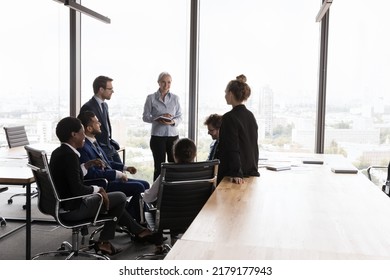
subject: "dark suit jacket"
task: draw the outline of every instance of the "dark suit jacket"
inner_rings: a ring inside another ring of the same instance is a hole
[[[116,180],[116,170],[123,171],[124,165],[113,161],[109,161],[104,152],[102,155],[102,160],[109,164],[109,166],[102,170],[101,168],[95,167],[88,168],[88,172],[84,178],[87,179],[105,178],[109,181],[113,181]],[[77,150],[80,152],[80,162],[85,163],[90,160],[93,160],[97,158],[100,158],[98,150],[95,146],[90,140],[86,138],[83,148]]]
[[[258,126],[254,115],[243,105],[238,105],[230,111],[223,115],[222,120],[219,137],[219,143],[216,158],[220,159],[220,164],[218,174],[218,182],[222,180],[224,176],[238,177],[259,176],[258,167],[259,152],[258,145]]]
[[[218,154],[217,150],[218,151],[219,140],[214,140],[211,145],[210,148],[210,150],[209,155],[207,160],[211,160],[216,159],[216,155]]]
[[[110,155],[114,154],[116,150],[115,149],[111,144],[110,139],[110,135],[112,135],[111,126],[108,112],[107,115],[107,124],[104,120],[103,114],[99,104],[98,103],[94,97],[93,97],[81,107],[80,112],[88,111],[92,111],[97,117],[101,123],[101,134],[95,136],[99,144],[105,152],[109,155]]]
[[[64,144],[53,151],[51,155],[50,162],[49,166],[52,174],[52,178],[57,190],[58,194],[60,198],[67,198],[76,196],[89,194],[93,193],[93,187],[91,186],[84,185],[83,180],[83,174],[80,165],[79,158],[71,148]],[[70,210],[77,209],[82,201],[81,199],[77,201],[66,202],[62,205],[65,210]]]

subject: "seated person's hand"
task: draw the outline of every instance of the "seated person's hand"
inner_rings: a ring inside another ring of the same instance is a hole
[[[231,179],[233,183],[240,184],[244,183],[244,182],[243,178],[239,177],[232,177],[232,179]]]
[[[121,180],[124,182],[126,182],[128,178],[127,177],[126,173],[123,172],[122,175]]]
[[[102,169],[106,167],[104,162],[100,159],[93,159],[95,160],[91,160],[85,163],[84,165],[86,169],[90,169],[89,168],[94,166],[102,168]]]
[[[137,171],[137,169],[135,167],[131,166],[129,167],[127,167],[127,171],[131,174],[135,174]]]

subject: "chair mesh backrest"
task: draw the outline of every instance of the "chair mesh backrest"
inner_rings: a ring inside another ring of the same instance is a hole
[[[216,178],[219,164],[219,160],[208,161],[185,164],[163,163],[161,171],[162,181],[159,190],[157,203],[156,226],[159,231],[167,229],[172,230],[178,233],[182,233],[187,229],[204,205],[216,187]]]
[[[24,126],[17,126],[13,127],[4,127],[5,132],[9,148],[17,147],[22,146],[30,144],[29,143],[26,132]]]
[[[45,151],[35,149],[28,146],[25,146],[28,156],[29,164],[32,169],[33,174],[38,188],[38,207],[41,212],[52,216],[57,219],[56,210],[59,202],[57,194],[50,174],[48,162],[47,157]]]
[[[390,162],[389,162],[387,176],[387,181],[390,181]]]

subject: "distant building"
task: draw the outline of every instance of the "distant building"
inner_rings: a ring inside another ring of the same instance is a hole
[[[272,90],[272,89],[267,86],[268,87],[263,87],[260,93],[259,98],[259,102],[260,118],[264,120],[264,124],[265,134],[268,135],[272,136],[273,134],[273,118],[274,98],[274,94]]]
[[[390,148],[388,145],[387,147],[383,147],[382,149],[377,148],[374,150],[368,151],[364,151],[362,154],[362,158],[371,165],[383,165],[388,166],[387,165],[390,161]]]
[[[360,144],[365,144],[369,143],[375,145],[380,145],[380,130],[378,129],[357,130],[353,129],[327,129],[325,133],[325,147],[329,147],[333,141],[337,143],[344,142]],[[297,143],[305,147],[312,147],[315,140],[315,131],[311,129],[307,130],[292,129],[292,142]]]

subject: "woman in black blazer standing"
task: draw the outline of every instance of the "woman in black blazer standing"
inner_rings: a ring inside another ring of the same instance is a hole
[[[225,91],[225,97],[227,104],[232,105],[232,110],[224,114],[222,118],[222,124],[220,130],[218,157],[220,160],[220,164],[218,174],[218,183],[226,176],[230,177],[233,182],[239,184],[244,183],[243,178],[250,176],[260,176],[258,169],[259,150],[258,149],[258,126],[255,118],[252,112],[248,110],[243,103],[248,99],[251,93],[251,89],[246,82],[246,77],[240,74],[236,79],[229,82]]]

